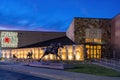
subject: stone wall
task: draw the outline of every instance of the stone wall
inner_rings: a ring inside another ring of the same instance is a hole
[[[75,29],[75,42],[78,44],[85,43],[85,29],[88,28],[95,28],[103,30],[102,31],[102,42],[109,43],[111,39],[111,19],[105,19],[99,18],[101,19],[91,18],[75,18],[74,22],[75,20],[75,27],[74,25]]]

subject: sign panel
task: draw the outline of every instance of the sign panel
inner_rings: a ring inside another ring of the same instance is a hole
[[[18,33],[16,32],[1,32],[1,47],[17,47],[18,45]]]
[[[94,38],[101,39],[102,32],[101,29],[91,28],[92,29],[88,29],[84,30],[86,31],[86,38],[92,38],[93,39]]]

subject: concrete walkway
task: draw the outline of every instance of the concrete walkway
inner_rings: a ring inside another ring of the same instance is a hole
[[[52,80],[120,80],[120,77],[111,77],[99,76],[86,74],[80,73],[69,72],[61,70],[49,69],[41,68],[33,67],[18,65],[19,64],[15,65],[0,65],[0,68],[3,69],[12,71],[22,73],[31,75],[44,78]]]
[[[50,79],[46,79],[38,77],[37,77],[30,75],[20,73],[6,70],[0,69],[0,80],[48,80]]]

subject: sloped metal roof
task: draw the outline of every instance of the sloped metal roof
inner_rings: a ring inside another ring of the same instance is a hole
[[[33,44],[22,47],[20,48],[26,48],[39,47],[49,46],[51,43],[61,43],[63,45],[69,45],[76,44],[74,42],[67,37],[66,36],[62,36],[64,37],[61,37],[49,40],[41,42],[40,42]]]

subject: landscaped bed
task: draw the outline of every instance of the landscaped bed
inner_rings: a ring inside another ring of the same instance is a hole
[[[87,63],[83,64],[78,64],[78,66],[72,69],[66,69],[64,70],[73,72],[84,73],[97,75],[104,76],[116,77],[120,77],[120,72],[116,71],[115,70],[103,67],[93,64],[87,64],[89,63],[85,64]]]

